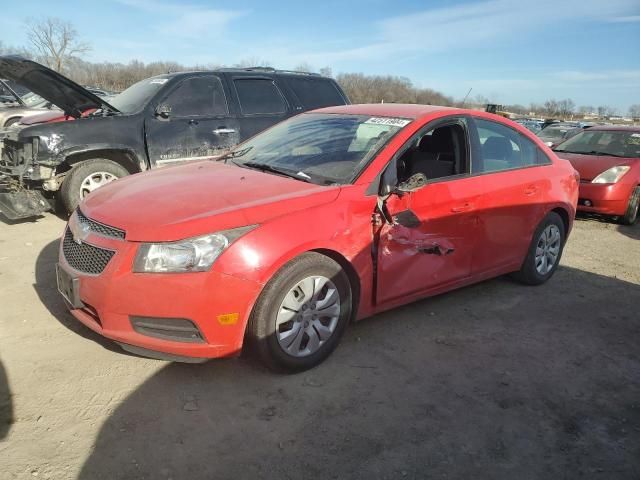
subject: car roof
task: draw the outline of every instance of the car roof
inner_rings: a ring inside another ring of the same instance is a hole
[[[588,128],[588,131],[595,131],[599,130],[608,131],[626,131],[631,132],[640,133],[640,126],[616,125],[597,125]]]
[[[443,111],[456,111],[460,113],[471,112],[466,110],[452,107],[413,104],[377,103],[375,104],[362,104],[335,106],[318,109],[311,111],[315,113],[346,114],[357,115],[367,115],[389,117],[398,117],[412,119],[416,119],[424,116],[430,114]]]

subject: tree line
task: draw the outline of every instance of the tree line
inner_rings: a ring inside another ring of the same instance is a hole
[[[57,18],[50,17],[41,19],[30,19],[25,24],[30,45],[20,47],[8,46],[0,42],[0,55],[15,53],[35,60],[67,76],[78,83],[116,92],[121,91],[140,80],[153,76],[178,71],[212,69],[223,66],[242,67],[260,66],[265,67],[271,66],[268,61],[257,59],[247,59],[233,65],[210,64],[186,66],[176,62],[155,62],[145,63],[135,59],[127,63],[111,62],[94,63],[83,60],[82,56],[90,50],[90,45],[81,41],[77,32],[71,23]],[[367,75],[360,73],[341,73],[334,77],[353,103],[410,103],[479,108],[494,102],[480,94],[471,99],[457,100],[433,89],[416,87],[407,77],[384,75]],[[603,118],[617,114],[617,110],[607,105],[595,106],[588,105],[577,107],[571,99],[556,100],[551,98],[543,103],[504,105],[503,109],[516,114],[566,118],[581,117],[591,115]],[[640,119],[640,103],[629,107],[629,116]],[[313,67],[303,62],[294,69],[309,72],[316,71]],[[333,76],[330,66],[318,69],[319,74]]]

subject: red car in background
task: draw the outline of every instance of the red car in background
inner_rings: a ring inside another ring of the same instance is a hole
[[[135,353],[172,360],[193,361],[238,354],[247,338],[271,367],[300,371],[320,363],[335,348],[348,323],[403,304],[503,274],[514,273],[522,282],[534,285],[546,282],[557,268],[576,210],[578,177],[570,163],[558,158],[528,130],[506,119],[476,111],[417,105],[375,104],[324,108],[293,117],[246,141],[221,158],[148,172],[117,180],[91,193],[71,216],[61,242],[57,267],[58,287],[74,316],[88,327]]]
[[[640,127],[610,126],[591,127],[559,145],[555,150],[559,157],[569,160],[580,175],[581,179],[578,210],[582,211],[619,217],[622,223],[630,225],[637,221],[640,201]]]

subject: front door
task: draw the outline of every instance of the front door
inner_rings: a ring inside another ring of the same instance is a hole
[[[196,160],[222,154],[240,142],[240,132],[238,120],[230,115],[222,83],[219,77],[211,74],[187,78],[176,85],[160,103],[156,110],[156,114],[146,119],[145,128],[147,147],[152,166],[163,166],[183,161]]]
[[[380,230],[377,252],[377,304],[392,301],[416,293],[437,289],[470,277],[477,225],[475,203],[482,190],[476,179],[459,178],[429,184],[417,191],[399,197],[393,194],[387,202],[387,209],[396,222],[383,225]]]

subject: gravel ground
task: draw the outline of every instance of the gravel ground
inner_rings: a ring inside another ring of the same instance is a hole
[[[335,353],[320,367],[298,375],[273,375],[249,358],[220,360],[201,365],[175,364],[128,355],[71,319],[55,289],[54,268],[63,221],[51,214],[32,223],[0,224],[0,479],[105,479],[350,478],[612,479],[640,479],[640,226],[624,227],[587,217],[578,220],[557,274],[546,286],[526,288],[504,277],[412,304],[351,326]]]

